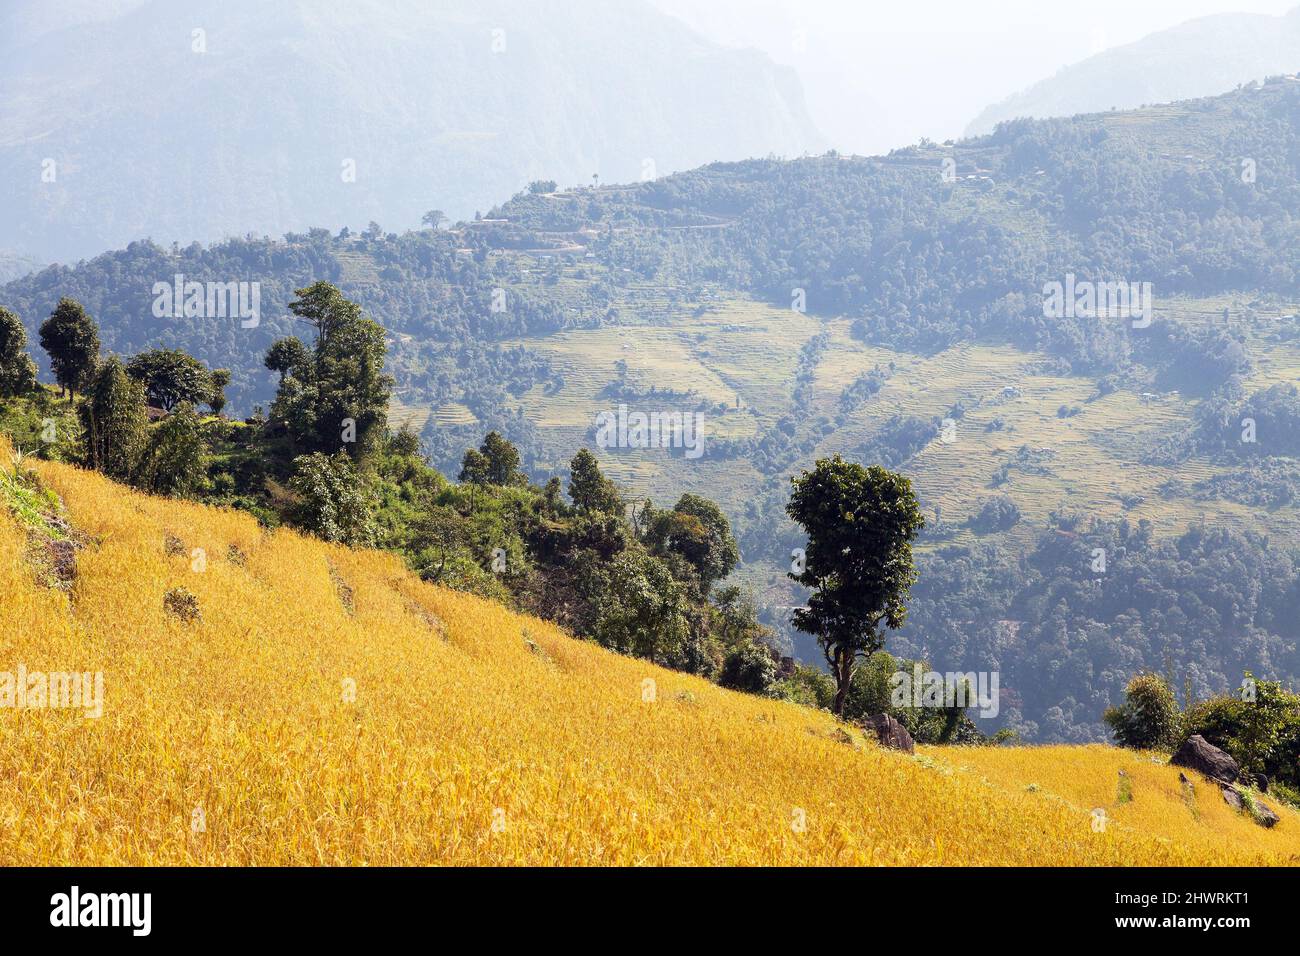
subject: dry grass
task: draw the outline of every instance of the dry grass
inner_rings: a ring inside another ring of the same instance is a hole
[[[967,749],[926,747],[923,754],[957,769],[962,778],[996,790],[1037,786],[1036,796],[1083,814],[1103,810],[1107,830],[1120,829],[1132,832],[1158,833],[1199,854],[1210,856],[1230,846],[1234,852],[1267,854],[1281,851],[1290,855],[1289,864],[1300,864],[1294,830],[1300,826],[1300,814],[1266,794],[1259,797],[1283,817],[1276,830],[1266,830],[1226,804],[1219,789],[1195,772],[1187,771],[1191,792],[1180,783],[1178,769],[1167,766],[1167,756],[1100,745],[1080,746],[1057,746]],[[1282,827],[1293,832],[1279,842]],[[1126,776],[1126,786],[1120,787],[1121,772]]]
[[[104,716],[89,720],[76,711],[0,709],[0,864],[1246,864],[1295,862],[1300,851],[1300,821],[1289,811],[1274,831],[1252,830],[1205,799],[1201,822],[1162,811],[1177,786],[1177,771],[1099,748],[958,751],[915,760],[862,742],[842,744],[828,715],[738,694],[599,649],[491,603],[422,584],[388,554],[345,550],[284,532],[265,535],[248,516],[137,495],[96,476],[64,466],[39,464],[47,485],[64,498],[70,522],[97,542],[81,552],[71,593],[41,587],[26,563],[24,533],[6,514],[0,517],[0,669],[100,671],[105,674]],[[1113,793],[1115,760],[1133,767],[1135,799],[1103,834],[1092,831],[1087,781]],[[196,597],[201,617],[187,623],[163,610],[166,591],[183,587]],[[186,553],[168,556],[167,535],[183,540]],[[642,700],[645,679],[656,684],[655,701]],[[975,774],[953,769],[947,763],[977,763]],[[1059,795],[1025,791],[1031,781]]]

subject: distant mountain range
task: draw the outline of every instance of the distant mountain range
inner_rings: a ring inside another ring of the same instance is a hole
[[[56,7],[36,0],[11,0],[0,15],[0,181],[7,183],[0,249],[38,259],[66,261],[146,237],[165,242],[364,225],[373,220],[397,230],[418,225],[421,212],[437,207],[453,219],[468,218],[538,178],[560,182],[636,181],[717,160],[774,154],[792,156],[823,148],[794,73],[751,51],[723,50],[639,0],[619,0],[615,18],[608,2],[539,0],[322,0],[310,3],[200,0],[180,8],[163,0],[71,0]]]
[[[1300,6],[1285,15],[1223,14],[1195,19],[1085,59],[982,111],[968,126],[965,135],[974,136],[991,132],[998,122],[1023,117],[1045,118],[1120,109],[1213,95],[1271,75],[1295,73],[1300,67]]]
[[[0,249],[0,284],[25,275],[38,269],[41,265],[38,261],[12,251]]]

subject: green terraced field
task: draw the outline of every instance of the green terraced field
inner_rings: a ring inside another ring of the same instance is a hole
[[[1294,508],[1267,511],[1230,502],[1170,497],[1160,489],[1172,479],[1191,484],[1231,470],[1196,458],[1174,469],[1142,461],[1159,441],[1190,429],[1197,401],[1169,391],[1151,399],[1125,387],[1102,397],[1093,378],[1047,374],[1050,356],[1004,343],[963,343],[929,357],[873,346],[852,337],[850,318],[819,318],[703,286],[675,289],[582,259],[561,260],[558,287],[573,297],[570,311],[584,316],[595,308],[590,285],[601,278],[617,289],[613,303],[620,324],[506,341],[504,346],[522,346],[545,357],[564,382],[560,389],[537,385],[518,400],[542,436],[546,468],[560,473],[576,448],[590,444],[596,413],[616,408],[617,401],[601,394],[617,379],[616,362],[627,363],[626,384],[644,394],[652,388],[693,394],[690,400],[646,398],[635,406],[643,411],[704,408],[705,455],[693,461],[661,449],[597,450],[604,469],[634,499],[665,504],[687,491],[715,499],[739,525],[755,496],[785,475],[763,475],[747,455],[724,460],[708,455],[710,441],[762,437],[786,416],[794,416],[796,442],[812,441],[812,451],[796,460],[800,468],[817,456],[839,453],[852,458],[896,415],[943,420],[958,403],[965,409],[951,442],[934,439],[898,468],[913,478],[930,519],[941,509],[944,545],[978,540],[966,524],[987,497],[1008,494],[1023,512],[1020,524],[996,537],[1017,548],[1028,544],[1054,511],[1066,509],[1110,519],[1150,520],[1157,535],[1178,533],[1202,517],[1277,536],[1300,534],[1300,513]],[[1253,363],[1247,390],[1300,381],[1300,343],[1278,334],[1300,309],[1294,304],[1254,300],[1249,296],[1223,296],[1209,299],[1157,301],[1156,316],[1191,325],[1224,324],[1241,339]],[[811,435],[818,418],[842,415],[841,395],[860,376],[875,369],[887,378],[881,390],[848,414],[832,435]],[[808,342],[824,331],[827,343],[812,368],[808,404],[797,409],[794,398],[801,356]],[[785,591],[784,569],[755,560],[739,573],[740,580],[772,595]],[[501,253],[513,257],[524,289],[553,263],[529,253]],[[445,425],[474,424],[473,414],[462,404],[448,402],[433,413]],[[395,418],[412,412],[399,405]],[[1077,414],[1057,415],[1063,405]],[[1005,466],[1005,481],[993,480]]]

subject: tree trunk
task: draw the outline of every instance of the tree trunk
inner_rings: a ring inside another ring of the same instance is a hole
[[[834,664],[834,676],[836,680],[836,692],[832,709],[835,716],[839,717],[843,716],[843,709],[852,678],[854,658],[854,653],[843,648],[836,648]]]

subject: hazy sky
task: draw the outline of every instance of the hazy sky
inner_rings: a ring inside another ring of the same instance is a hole
[[[1230,12],[1278,15],[1297,5],[1297,0],[975,0],[930,0],[926,2],[863,0],[651,0],[656,6],[684,20],[716,42],[759,48],[778,62],[795,67],[801,75],[812,116],[834,147],[846,152],[877,153],[927,137],[940,140],[958,136],[982,108],[1103,49],[1132,42],[1148,34],[1200,16]]]

